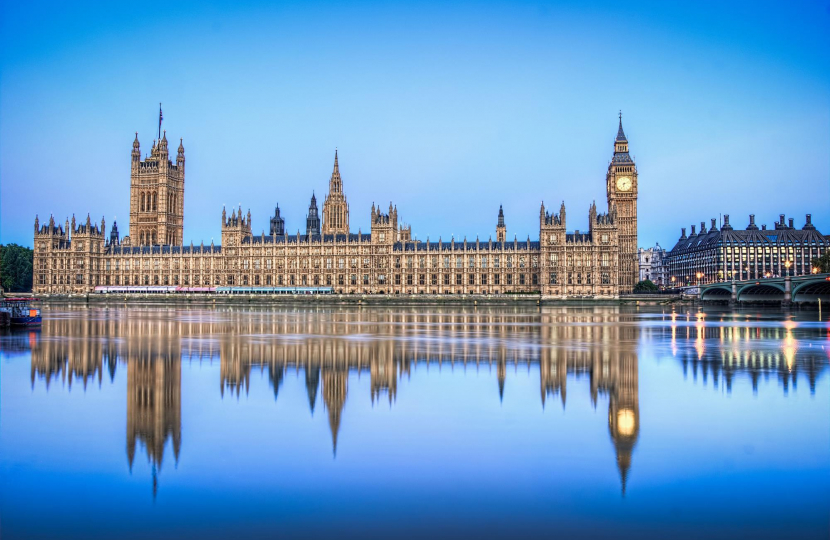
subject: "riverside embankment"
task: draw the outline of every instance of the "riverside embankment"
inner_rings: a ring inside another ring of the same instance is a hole
[[[47,304],[75,304],[98,305],[114,304],[155,305],[303,305],[311,306],[320,305],[375,305],[379,306],[436,305],[496,305],[500,306],[523,305],[630,305],[635,304],[660,305],[692,302],[678,295],[629,295],[619,298],[545,298],[538,294],[512,295],[295,295],[266,295],[250,294],[228,295],[206,294],[75,294],[71,295],[39,295],[40,302]]]

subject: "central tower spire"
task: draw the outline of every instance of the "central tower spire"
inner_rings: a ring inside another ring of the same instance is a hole
[[[338,159],[338,153],[336,148],[335,154],[333,170],[330,180],[329,192],[326,197],[323,206],[323,219],[322,234],[349,234],[349,214],[348,205],[343,190],[342,180],[340,175]]]

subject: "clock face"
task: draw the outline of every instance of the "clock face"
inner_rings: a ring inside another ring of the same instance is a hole
[[[632,182],[631,178],[627,177],[621,177],[617,179],[616,186],[619,191],[625,192],[631,190],[632,186]]]

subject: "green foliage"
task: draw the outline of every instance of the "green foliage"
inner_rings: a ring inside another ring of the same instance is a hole
[[[826,251],[821,257],[811,259],[811,266],[818,268],[820,273],[830,273],[830,251]]]
[[[646,293],[657,292],[658,288],[652,281],[648,280],[644,280],[637,283],[634,287],[633,291],[636,293]]]
[[[4,291],[15,292],[31,292],[33,283],[33,250],[13,243],[6,245],[0,245],[0,284]]]

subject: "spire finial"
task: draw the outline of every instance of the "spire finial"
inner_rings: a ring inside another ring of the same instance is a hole
[[[616,139],[616,142],[626,142],[627,140],[625,135],[623,129],[621,121],[622,114],[620,109],[619,114],[619,124],[618,131]]]

